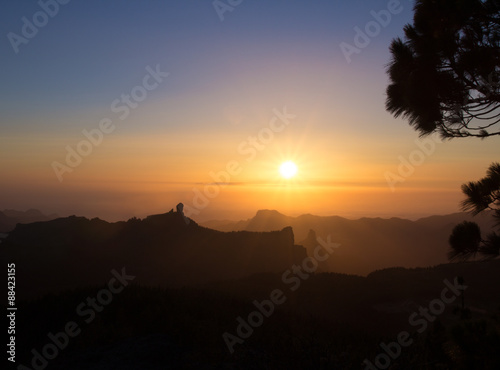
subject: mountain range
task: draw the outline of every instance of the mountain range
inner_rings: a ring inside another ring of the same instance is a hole
[[[121,222],[111,223],[96,218],[92,219],[74,216],[27,224],[19,224],[8,235],[2,244],[0,259],[7,263],[16,263],[19,295],[35,296],[77,287],[103,283],[109,279],[110,271],[125,268],[128,274],[137,276],[138,284],[148,285],[177,286],[191,285],[213,281],[244,277],[255,273],[280,272],[307,257],[305,248],[294,244],[294,236],[291,227],[285,227],[278,231],[264,232],[224,232],[208,229],[187,218],[180,212],[171,211],[165,214],[153,215],[141,220],[136,218]]]
[[[58,217],[56,214],[44,215],[41,211],[34,209],[30,209],[26,211],[20,211],[9,209],[5,209],[7,210],[0,211],[0,233],[7,233],[13,230],[18,223],[29,223],[41,221],[46,221],[54,219]]]
[[[18,357],[21,364],[32,364],[35,349],[45,354],[48,340],[74,320],[82,327],[81,334],[49,364],[53,369],[142,368],[269,368],[358,369],[365,359],[374,359],[406,331],[414,344],[401,350],[401,356],[394,358],[394,368],[422,368],[422,358],[440,368],[473,368],[457,366],[482,361],[478,368],[497,369],[500,364],[499,346],[500,300],[498,285],[500,278],[500,260],[449,263],[423,268],[395,267],[412,261],[402,258],[407,252],[416,259],[422,254],[432,263],[445,258],[448,234],[455,224],[469,218],[465,213],[414,220],[368,218],[349,220],[341,217],[285,216],[275,211],[260,211],[251,220],[235,222],[210,222],[213,226],[227,231],[209,229],[173,210],[167,213],[112,223],[99,219],[73,216],[38,222],[17,224],[0,246],[0,260],[2,264],[15,263],[16,283]],[[315,271],[308,273],[317,247],[326,241],[341,244]],[[132,283],[104,304],[111,277],[119,273],[133,279]],[[93,297],[102,303],[88,316],[77,309]],[[241,338],[229,347],[224,334],[240,335],[245,321],[252,322]],[[329,269],[359,269],[372,270],[365,276],[335,272]],[[491,224],[487,216],[475,220],[485,229]],[[302,245],[295,244],[295,234],[300,236]],[[207,359],[213,362],[213,367],[205,366]],[[391,263],[391,268],[376,269]],[[281,301],[274,301],[277,291]]]
[[[259,210],[252,219],[237,221],[210,221],[203,223],[204,226],[221,231],[261,231],[278,230],[286,226],[291,226],[299,244],[305,246],[310,256],[318,244],[317,237],[340,244],[333,256],[321,264],[321,271],[361,275],[365,276],[374,270],[398,266],[408,268],[432,266],[448,262],[447,253],[450,248],[448,242],[449,236],[456,225],[465,220],[477,222],[485,234],[491,231],[494,223],[493,217],[487,213],[473,217],[466,213],[459,213],[426,217],[414,221],[400,218],[362,218],[354,220],[336,216],[316,216],[309,214],[293,217],[284,215],[275,210]]]
[[[364,218],[352,220],[336,216],[326,217],[307,215],[291,217],[269,210],[260,210],[253,218],[243,221],[211,221],[202,226],[173,210],[167,213],[112,223],[96,218],[90,219],[74,216],[30,223],[18,223],[3,242],[0,257],[19,266],[17,280],[22,286],[20,295],[35,296],[91,284],[100,284],[108,278],[111,270],[125,268],[130,274],[140,276],[139,284],[176,287],[241,278],[259,273],[280,273],[296,265],[300,266],[306,258],[314,256],[316,248],[327,241],[338,245],[331,256],[319,264],[316,272],[331,272],[365,276],[376,270],[397,267],[411,268],[432,266],[447,263],[448,238],[454,226],[464,220],[472,220],[468,214],[462,213],[424,218],[414,221],[397,218]],[[491,227],[492,221],[489,215],[473,218],[485,230]],[[39,212],[31,212],[31,216],[41,216]]]

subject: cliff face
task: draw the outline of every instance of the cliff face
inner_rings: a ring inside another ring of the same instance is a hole
[[[101,220],[74,216],[50,221],[19,225],[9,235],[2,245],[0,259],[4,262],[14,262],[18,267],[18,282],[24,286],[20,290],[30,296],[35,296],[43,293],[92,284],[107,283],[111,269],[121,270],[124,266],[128,274],[136,275],[136,283],[175,286],[189,285],[242,277],[256,273],[285,271],[308,256],[304,247],[294,245],[294,236],[291,228],[287,227],[280,231],[264,232],[221,232],[205,228],[186,218],[180,212],[170,212],[165,214],[151,216],[143,220],[133,219],[126,222],[109,223]]]

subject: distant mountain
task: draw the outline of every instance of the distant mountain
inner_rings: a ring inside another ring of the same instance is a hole
[[[253,218],[243,221],[223,223],[219,223],[216,229],[224,231],[242,230],[253,231],[263,231],[278,230],[288,226],[292,227],[295,235],[308,250],[308,254],[312,255],[314,248],[319,244],[312,242],[311,230],[324,239],[330,237],[332,242],[341,244],[332,256],[321,265],[323,270],[341,273],[366,275],[375,270],[390,267],[400,266],[409,268],[432,266],[447,262],[448,240],[450,233],[455,225],[465,220],[477,222],[485,233],[491,231],[493,224],[493,220],[490,214],[473,217],[466,213],[457,213],[448,215],[427,217],[414,221],[398,218],[383,219],[379,218],[364,218],[352,220],[337,216],[322,217],[308,214],[295,217],[286,216],[274,210],[259,210]],[[210,225],[217,225],[217,221],[211,221]]]
[[[39,210],[32,209],[25,211],[19,211],[7,209],[0,212],[0,233],[6,233],[12,231],[18,223],[29,223],[41,221],[48,221],[59,217],[55,214],[47,215],[42,214]]]
[[[0,250],[0,260],[18,265],[17,276],[19,291],[29,296],[106,282],[112,269],[119,271],[124,267],[127,273],[136,276],[137,284],[173,286],[181,286],[242,277],[255,273],[283,271],[306,258],[306,251],[303,247],[295,245],[293,231],[289,226],[278,231],[266,232],[221,232],[202,227],[179,212],[172,212],[150,216],[142,220],[134,218],[126,222],[109,223],[98,218],[90,219],[74,216],[43,222],[17,225],[4,241]]]

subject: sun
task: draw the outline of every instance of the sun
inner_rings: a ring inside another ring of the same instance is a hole
[[[279,171],[282,177],[286,179],[290,179],[296,175],[298,170],[296,165],[294,162],[290,161],[285,161],[287,162],[282,163],[279,168]]]

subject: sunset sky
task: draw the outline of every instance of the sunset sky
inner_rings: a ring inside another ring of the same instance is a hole
[[[290,216],[308,213],[320,215],[402,217],[412,218],[459,211],[460,184],[483,177],[489,164],[498,159],[499,139],[456,139],[445,142],[426,140],[431,152],[419,156],[418,135],[404,120],[394,118],[385,110],[386,66],[390,59],[389,44],[411,20],[413,1],[277,1],[183,1],[43,1],[49,10],[44,11],[37,1],[11,1],[5,4],[0,15],[1,44],[0,127],[0,209],[39,209],[45,213],[97,217],[113,221],[166,212],[182,201],[196,220],[251,218],[258,209],[275,209]],[[376,22],[374,13],[392,14],[386,24],[372,29],[368,44],[349,56],[350,62],[341,48],[341,43],[355,45],[356,26],[363,30]],[[298,166],[298,175],[288,180],[280,176],[279,165],[290,159]],[[408,173],[399,173],[401,159],[421,161]],[[68,148],[87,152],[73,162],[67,164]],[[390,187],[385,176],[390,173],[405,179]],[[96,144],[89,143],[86,132]]]

